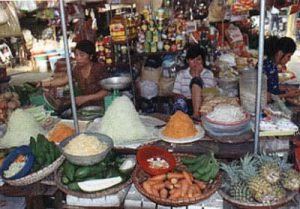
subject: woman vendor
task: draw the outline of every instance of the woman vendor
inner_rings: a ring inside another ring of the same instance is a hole
[[[296,49],[296,45],[292,38],[287,37],[283,37],[279,39],[276,37],[271,37],[265,41],[265,52],[266,58],[263,64],[263,71],[267,77],[267,81],[268,93],[271,94],[278,95],[282,98],[292,97],[300,95],[299,89],[279,85],[278,69],[278,65],[285,66],[287,62],[289,62],[292,56]]]
[[[203,49],[198,45],[193,45],[187,49],[186,61],[189,67],[186,69],[182,70],[177,74],[176,79],[174,85],[173,91],[176,100],[174,106],[174,110],[181,110],[191,115],[195,118],[198,118],[200,115],[199,110],[201,106],[202,98],[202,88],[206,88],[215,87],[216,83],[213,73],[209,70],[205,68],[205,58],[206,54],[204,49]]]
[[[108,91],[101,88],[99,81],[107,77],[108,74],[101,64],[95,62],[96,60],[96,56],[95,45],[91,42],[87,40],[83,40],[78,42],[75,48],[75,56],[76,64],[73,70],[72,74],[74,82],[75,82],[80,93],[80,95],[75,97],[76,105],[79,106],[93,105],[100,104],[101,100],[108,94]],[[68,84],[68,79],[67,74],[65,76],[39,82],[38,86],[43,86],[41,87],[48,88],[62,86]]]

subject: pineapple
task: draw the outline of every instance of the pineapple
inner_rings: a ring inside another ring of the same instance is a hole
[[[265,180],[272,184],[273,184],[279,181],[281,172],[280,173],[280,168],[276,163],[269,161],[267,161],[262,164],[259,170],[260,175],[265,178]]]
[[[222,163],[220,168],[225,171],[227,175],[226,174],[227,179],[224,180],[222,185],[226,192],[232,197],[236,200],[243,201],[248,201],[246,202],[253,201],[253,199],[251,193],[247,185],[248,184],[243,183],[240,178],[239,173],[240,166],[235,162],[234,162],[229,165]]]
[[[253,200],[251,192],[249,188],[246,183],[242,182],[235,183],[237,184],[232,185],[229,191],[230,196],[234,198],[236,200],[244,202],[253,202]]]
[[[272,185],[272,193],[274,194],[275,198],[275,200],[278,200],[284,198],[286,195],[286,191],[282,186],[280,183],[276,183],[275,185]]]
[[[284,188],[289,190],[294,191],[298,190],[300,186],[300,174],[296,171],[294,169],[290,169],[284,172],[283,173],[281,180],[281,183]]]
[[[272,185],[268,182],[261,176],[254,176],[250,178],[247,183],[249,188],[253,195],[267,195],[271,193],[272,191]],[[258,199],[263,199],[263,197],[259,197]]]

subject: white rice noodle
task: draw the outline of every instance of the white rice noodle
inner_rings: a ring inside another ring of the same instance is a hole
[[[136,111],[134,106],[130,99],[126,96],[122,96],[113,100],[112,104],[108,108],[103,117],[101,122],[100,133],[110,136],[113,140],[115,144],[122,144],[139,139],[143,139],[143,138],[148,136],[149,134],[146,128],[140,119],[137,111]]]
[[[211,120],[216,122],[229,123],[233,123],[242,121],[246,116],[245,114],[240,107],[228,104],[219,104],[221,105],[217,105],[212,112],[211,112],[206,116]]]
[[[11,115],[8,122],[6,134],[1,138],[0,139],[0,147],[5,148],[16,147],[14,146],[28,145],[30,142],[30,137],[36,137],[39,133],[44,134],[45,134],[45,132],[40,125],[39,125],[31,114],[21,109],[16,109]]]

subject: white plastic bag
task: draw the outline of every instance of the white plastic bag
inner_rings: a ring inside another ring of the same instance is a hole
[[[158,85],[153,81],[148,80],[144,80],[140,82],[140,84],[141,96],[147,99],[150,99],[158,95]]]
[[[8,22],[9,18],[7,14],[5,9],[6,7],[5,3],[0,3],[0,25],[4,24]]]

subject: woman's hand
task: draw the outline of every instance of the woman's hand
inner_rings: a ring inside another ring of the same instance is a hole
[[[77,96],[75,99],[76,105],[79,106],[83,105],[84,103],[88,102],[87,97],[85,96]]]

